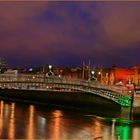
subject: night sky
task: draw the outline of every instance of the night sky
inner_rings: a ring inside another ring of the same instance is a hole
[[[63,1],[63,2],[58,1],[52,2],[0,2],[0,57],[6,59],[10,66],[41,66],[47,64],[51,64],[57,66],[82,66],[82,62],[85,61],[87,64],[90,58],[92,65],[97,65],[105,67],[110,67],[114,64],[121,67],[131,67],[135,65],[140,65],[140,2],[108,2],[105,1],[103,2],[92,1],[88,2],[84,1],[70,2]]]

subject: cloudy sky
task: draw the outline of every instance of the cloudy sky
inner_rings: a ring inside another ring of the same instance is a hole
[[[102,2],[92,1],[88,2],[84,1],[70,2],[63,1],[63,2],[58,1],[48,2],[0,2],[0,57],[6,59],[10,66],[40,66],[46,64],[50,64],[58,66],[78,66],[82,65],[83,60],[88,63],[89,58],[93,65],[107,66],[111,66],[114,64],[121,67],[130,67],[134,65],[140,65],[140,2],[110,2]]]

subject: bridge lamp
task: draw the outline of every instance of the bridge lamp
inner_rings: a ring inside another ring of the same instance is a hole
[[[89,82],[92,78],[94,78],[95,71],[91,71],[91,74],[89,78]]]
[[[99,70],[98,74],[101,75],[101,72]]]
[[[52,67],[52,65],[50,65],[48,66],[50,71],[51,71]]]
[[[99,70],[98,75],[100,75],[100,82],[102,82],[102,71],[101,73]]]
[[[91,71],[91,74],[94,75],[95,71]]]

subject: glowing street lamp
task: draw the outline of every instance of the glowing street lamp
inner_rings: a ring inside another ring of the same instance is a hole
[[[46,73],[46,77],[53,76],[54,74],[52,71],[52,65],[49,65],[48,68],[49,68],[49,72]]]
[[[52,65],[49,65],[49,69],[53,68],[52,67]]]
[[[94,75],[95,71],[91,71],[91,74]]]
[[[96,80],[98,79],[94,76],[95,72],[95,71],[92,70],[91,73],[89,80],[90,81],[92,79]]]
[[[49,70],[51,73],[52,65],[47,66],[49,67]]]
[[[101,72],[99,70],[98,74],[101,75]]]
[[[102,84],[102,72],[100,71],[99,70],[98,75],[100,75],[100,81]]]

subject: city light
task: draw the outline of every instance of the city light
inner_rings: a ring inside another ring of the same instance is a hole
[[[48,66],[50,70],[52,69],[52,65],[50,65]]]
[[[101,75],[101,72],[99,70],[98,74]]]
[[[94,75],[95,73],[95,71],[91,71],[91,74]]]

